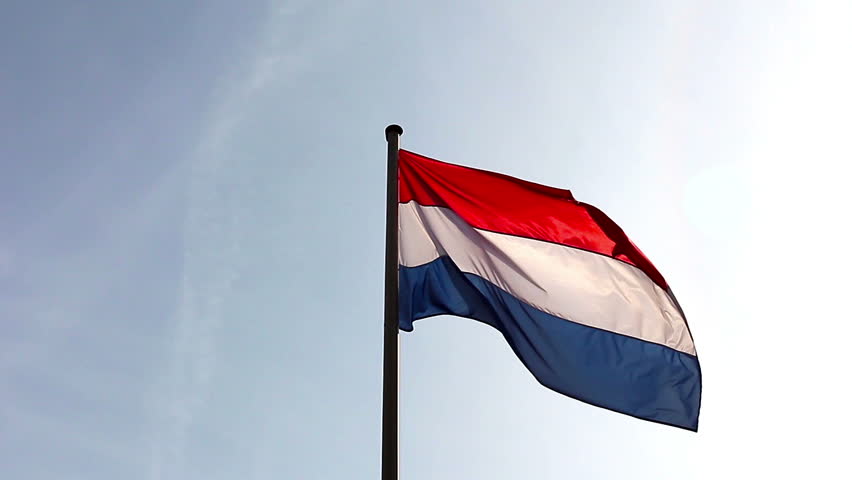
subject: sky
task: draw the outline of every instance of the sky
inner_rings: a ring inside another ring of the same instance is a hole
[[[380,446],[385,154],[384,126],[396,122],[405,128],[401,146],[425,155],[573,190],[574,196],[607,212],[667,277],[690,321],[705,382],[698,434],[584,405],[538,385],[495,330],[469,320],[445,316],[422,321],[401,339],[400,479],[608,479],[843,478],[848,477],[849,381],[849,209],[852,115],[852,5],[847,1],[504,2],[274,1],[29,2],[10,0],[0,20],[0,477],[7,479],[166,480],[379,478]]]

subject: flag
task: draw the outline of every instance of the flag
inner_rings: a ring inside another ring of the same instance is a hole
[[[463,316],[497,328],[532,375],[547,388],[584,402],[646,420],[697,431],[701,392],[701,372],[693,340],[684,315],[664,277],[611,219],[593,206],[575,200],[570,191],[537,184],[496,173],[441,162],[404,150],[399,150],[399,324],[401,330],[412,331],[414,321],[437,315]]]

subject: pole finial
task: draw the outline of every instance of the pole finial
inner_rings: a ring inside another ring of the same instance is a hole
[[[396,124],[392,124],[387,126],[385,130],[385,134],[386,140],[390,141],[390,136],[393,135],[401,136],[403,133],[402,127]]]

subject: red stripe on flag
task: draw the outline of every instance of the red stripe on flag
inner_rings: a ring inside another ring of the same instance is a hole
[[[412,200],[423,206],[439,206],[449,208],[475,228],[561,244],[597,253],[617,259],[637,267],[663,289],[668,289],[666,281],[644,254],[630,241],[622,229],[597,208],[575,200],[570,191],[537,184],[501,174],[442,162],[404,150],[399,151],[399,194],[401,204]]]

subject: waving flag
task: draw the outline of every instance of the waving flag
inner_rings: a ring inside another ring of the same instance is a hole
[[[405,150],[399,150],[399,325],[402,330],[411,331],[415,320],[445,314],[474,319],[498,329],[520,359],[540,383],[567,396],[642,419],[697,431],[701,391],[701,374],[694,344],[683,313],[664,278],[612,220],[596,208],[575,200],[570,191],[540,185],[499,174],[440,162]]]

